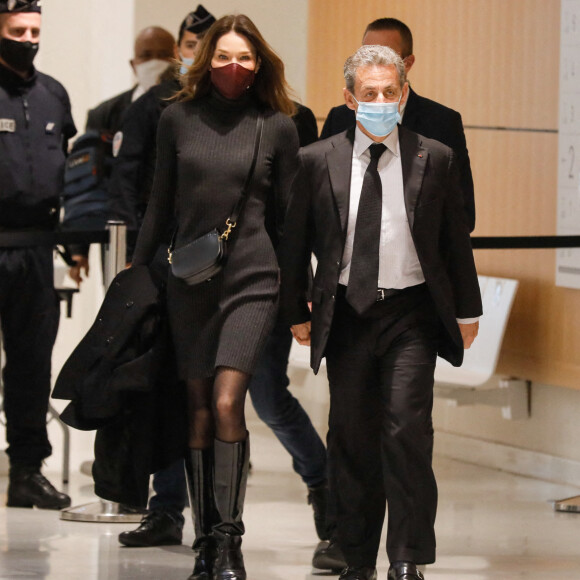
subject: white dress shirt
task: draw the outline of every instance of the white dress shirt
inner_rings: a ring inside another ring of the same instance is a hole
[[[404,187],[397,125],[383,142],[387,148],[379,159],[378,170],[382,186],[382,205],[381,230],[379,248],[379,275],[376,288],[395,289],[402,289],[423,283],[425,281],[412,238],[404,202]],[[340,284],[347,286],[349,278],[358,209],[364,176],[370,161],[369,146],[375,143],[356,126],[352,161],[349,212],[346,241],[343,253],[341,273],[339,279]],[[457,319],[459,324],[468,324],[478,321],[480,317]]]
[[[380,158],[377,167],[382,185],[382,204],[381,229],[379,247],[379,274],[376,288],[395,289],[402,289],[419,284],[425,281],[412,238],[404,203],[404,191],[398,133],[398,126],[382,142],[387,148]],[[370,153],[368,149],[374,142],[356,126],[352,160],[349,213],[346,240],[342,261],[342,267],[339,283],[347,286],[349,278],[358,209],[365,172],[370,162]]]

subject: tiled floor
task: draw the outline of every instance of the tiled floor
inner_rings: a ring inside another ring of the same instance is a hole
[[[440,488],[440,504],[437,522],[438,544],[438,562],[427,568],[426,580],[505,580],[509,579],[580,580],[580,514],[555,513],[547,500],[580,494],[578,489],[522,478],[437,457],[435,464]],[[0,482],[0,579],[101,580],[131,579],[186,580],[193,566],[193,554],[189,548],[193,539],[192,525],[188,522],[183,546],[145,549],[121,548],[117,541],[117,534],[135,525],[61,521],[57,512],[5,508],[6,476]],[[312,571],[310,561],[316,541],[310,509],[305,500],[305,488],[291,470],[290,459],[264,425],[251,416],[253,471],[248,488],[245,517],[247,532],[243,543],[249,580],[313,580],[324,577]],[[76,505],[93,501],[91,479],[73,470],[69,491]],[[378,579],[385,580],[388,566],[386,556],[381,553]],[[56,482],[60,474],[54,473],[50,476]]]

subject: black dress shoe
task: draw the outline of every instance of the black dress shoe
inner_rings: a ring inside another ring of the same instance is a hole
[[[170,515],[167,511],[161,510],[154,510],[144,516],[138,528],[132,531],[121,532],[118,537],[120,543],[128,547],[147,547],[165,545],[180,545],[182,542],[182,531],[183,525]]]
[[[377,580],[377,573],[376,568],[372,567],[346,567],[339,576],[339,580]]]
[[[321,541],[316,548],[312,560],[312,567],[323,570],[328,570],[337,573],[341,572],[347,565],[343,554],[337,542],[331,539],[330,541]]]
[[[414,563],[408,562],[398,562],[391,565],[388,572],[388,580],[424,580],[423,574],[419,571]]]
[[[69,496],[63,493],[58,492],[50,482],[41,474],[40,469],[35,467],[15,465],[10,468],[8,492],[7,493],[7,507],[19,507],[58,510],[66,508],[71,505],[71,500]]]

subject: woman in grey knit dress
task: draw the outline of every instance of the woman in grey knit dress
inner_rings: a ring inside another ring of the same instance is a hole
[[[180,375],[187,385],[189,424],[189,452],[185,463],[196,534],[196,562],[190,580],[245,580],[246,576],[241,549],[241,537],[244,532],[242,516],[249,460],[249,442],[243,413],[247,387],[263,343],[272,328],[276,316],[279,281],[278,265],[270,236],[280,230],[297,161],[298,139],[293,120],[294,106],[287,93],[283,64],[245,15],[221,17],[208,31],[176,101],[163,112],[158,129],[158,156],[153,190],[133,259],[133,265],[150,263],[173,219],[177,225],[176,249],[214,229],[226,230],[225,221],[235,207],[252,161],[258,112],[264,116],[263,134],[254,174],[242,214],[228,241],[228,257],[222,272],[201,285],[190,286],[169,274],[167,293],[169,318],[176,350]]]

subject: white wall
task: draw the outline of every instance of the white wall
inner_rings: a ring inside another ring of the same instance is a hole
[[[445,400],[435,400],[433,416],[436,433],[435,452],[450,457],[473,463],[527,476],[580,486],[580,424],[578,417],[580,406],[580,390],[533,383],[531,389],[531,413],[529,418],[512,421],[503,419],[499,408],[476,405],[459,407],[449,406]]]
[[[65,86],[71,99],[75,121],[80,133],[84,130],[87,110],[105,99],[129,88],[133,83],[133,75],[129,63],[133,53],[134,33],[134,0],[50,0],[43,4],[41,47],[35,64],[39,70],[53,76]]]

